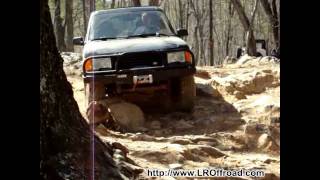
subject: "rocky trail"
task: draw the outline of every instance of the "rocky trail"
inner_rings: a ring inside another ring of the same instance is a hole
[[[139,167],[137,171],[148,168],[167,169],[185,169],[210,168],[239,169],[262,169],[266,174],[265,179],[280,179],[280,66],[277,60],[269,57],[257,58],[245,56],[233,64],[225,64],[221,67],[198,67],[196,77],[197,91],[196,106],[192,113],[173,112],[169,113],[144,113],[145,120],[144,131],[132,133],[122,133],[108,129],[101,125],[96,128],[97,133],[103,141],[120,144],[123,153]],[[81,72],[80,54],[71,53],[61,53],[64,60],[64,69],[74,91],[74,97],[78,103],[80,111],[86,118],[86,112],[84,104],[84,90]],[[140,177],[146,177],[145,171]],[[234,179],[252,179],[240,177]],[[114,158],[124,158],[121,155]],[[165,179],[175,179],[170,176]],[[176,179],[187,179],[181,177]]]

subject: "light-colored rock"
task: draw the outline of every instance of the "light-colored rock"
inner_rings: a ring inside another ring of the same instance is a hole
[[[112,117],[115,121],[118,124],[124,129],[128,130],[129,131],[137,131],[142,127],[144,126],[145,119],[142,111],[138,106],[131,103],[123,102],[119,103],[117,103],[109,105],[109,111]]]
[[[258,148],[262,148],[266,146],[270,141],[270,139],[268,135],[268,134],[265,133],[261,135],[258,139],[257,146]]]
[[[169,164],[169,168],[172,169],[181,169],[182,167],[182,165],[180,164],[175,163],[173,164]]]
[[[240,91],[236,91],[235,90],[234,95],[238,100],[245,99],[246,99],[246,97],[244,93]]]
[[[244,54],[246,55],[241,56],[237,62],[236,64],[241,65],[246,63],[251,60],[255,59],[255,57],[251,56],[248,55],[248,54]]]

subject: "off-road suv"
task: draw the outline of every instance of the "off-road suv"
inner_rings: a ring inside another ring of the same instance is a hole
[[[151,92],[154,97],[158,97],[157,103],[165,105],[164,107],[179,110],[188,111],[192,110],[196,93],[193,75],[195,72],[195,61],[194,56],[186,42],[180,38],[188,35],[187,30],[183,29],[174,30],[164,12],[159,7],[131,7],[108,10],[96,11],[91,14],[85,39],[81,37],[77,37],[72,40],[75,45],[84,45],[83,50],[83,77],[87,102],[115,96],[123,96],[136,93],[133,97],[138,97],[137,92],[144,94]],[[154,101],[151,98],[145,98],[144,96],[135,99]]]

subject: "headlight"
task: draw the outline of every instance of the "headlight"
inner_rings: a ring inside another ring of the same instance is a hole
[[[190,52],[186,51],[181,51],[177,52],[173,52],[167,53],[167,55],[168,63],[172,63],[179,62],[183,63],[186,62],[191,64],[192,62],[192,57]]]
[[[111,58],[107,57],[109,58],[94,58],[93,61],[93,70],[96,71],[106,69],[112,69],[112,67]]]
[[[93,58],[95,59],[89,58],[91,59],[87,59],[84,63],[84,70],[87,71],[96,71],[108,69],[112,69],[112,67],[111,58]]]

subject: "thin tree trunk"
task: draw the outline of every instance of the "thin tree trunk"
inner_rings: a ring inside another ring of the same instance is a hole
[[[84,32],[83,30],[84,34],[85,35],[87,27],[88,20],[86,10],[87,12],[86,8],[87,10],[86,6],[88,6],[86,4],[87,0],[82,0],[83,14],[83,22]]]
[[[183,11],[183,6],[181,0],[178,0],[179,10],[179,28],[183,28],[183,19],[186,18],[182,15],[184,14]]]
[[[114,9],[115,7],[115,0],[112,0],[111,7],[111,9]]]
[[[85,25],[84,23],[85,27],[84,27],[85,29],[85,33],[87,30],[87,28],[91,12],[95,11],[95,0],[83,0],[84,4],[84,19]]]
[[[90,17],[90,13],[96,10],[95,1],[96,0],[90,0],[90,11],[89,15]]]
[[[194,30],[194,34],[195,46],[194,45],[195,49],[194,50],[196,59],[195,62],[196,65],[200,64],[199,63],[199,47],[198,32],[198,27],[196,26]]]
[[[230,46],[229,48],[230,44],[231,39],[232,41],[231,29],[231,25],[234,12],[234,8],[233,10],[232,5],[230,1],[229,0],[228,9],[228,13],[229,11],[228,16],[229,14],[228,22],[226,43],[226,55],[229,56]]]
[[[256,56],[256,46],[254,34],[253,29],[253,23],[255,14],[257,7],[258,0],[255,0],[255,7],[252,13],[251,22],[245,13],[244,9],[240,2],[240,0],[231,0],[232,3],[239,16],[240,21],[242,24],[246,32],[246,53],[251,56]]]
[[[55,8],[54,23],[55,35],[58,49],[61,51],[65,51],[66,47],[64,39],[65,35],[65,26],[64,26],[62,21],[63,21],[61,17],[61,4],[60,0],[55,0]]]
[[[279,21],[277,9],[276,5],[276,1],[274,0],[270,3],[269,4],[268,0],[261,0],[261,4],[269,20],[270,25],[272,28],[273,35],[274,41],[276,45],[276,48],[279,48],[280,46],[280,42],[279,38],[280,34]]]
[[[159,0],[149,0],[149,6],[159,6]]]
[[[141,6],[141,4],[140,0],[132,0],[133,4],[133,6]]]
[[[214,52],[213,45],[213,21],[212,23],[213,19],[213,14],[212,7],[213,9],[212,2],[211,0],[209,2],[209,50],[210,62],[210,66],[213,66],[214,64],[214,57],[213,50]]]
[[[72,42],[74,34],[73,36],[73,0],[66,0],[65,3],[65,17],[67,33],[66,36],[66,50],[70,52],[72,52],[74,51],[73,42]]]
[[[188,0],[187,3],[186,8],[187,6],[186,11],[186,25],[185,26],[188,31],[189,24],[189,20],[190,12],[189,14],[190,3]]]
[[[106,9],[106,5],[105,0],[102,0],[102,5],[103,9]]]
[[[73,93],[71,85],[67,80],[66,76],[63,70],[63,61],[56,47],[53,29],[47,0],[41,0],[40,5],[40,95],[40,179],[55,180],[66,179],[65,175],[69,175],[68,179],[120,179],[122,178],[116,165],[112,158],[113,151],[111,146],[102,142],[99,138],[95,136],[81,115],[77,104],[73,97]]]

